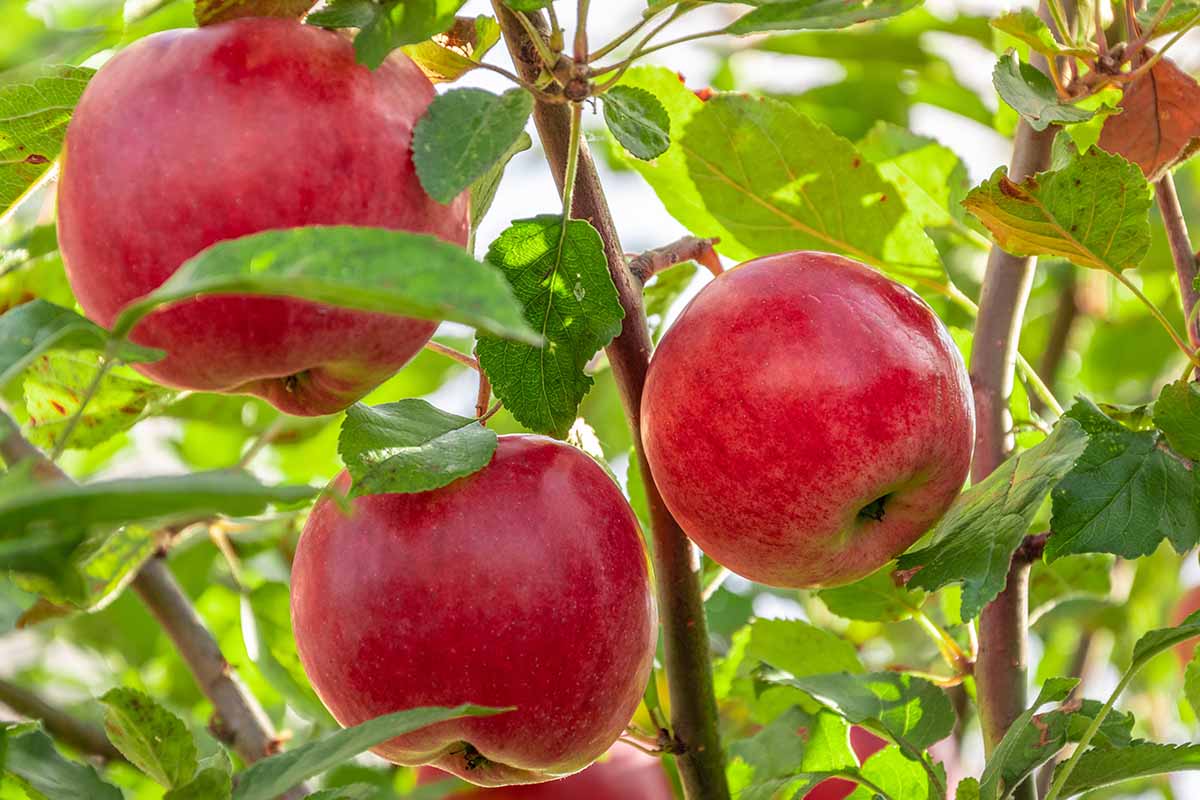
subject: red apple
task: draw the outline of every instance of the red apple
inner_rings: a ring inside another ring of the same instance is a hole
[[[466,195],[445,207],[425,195],[411,161],[411,130],[435,95],[431,83],[412,62],[398,53],[375,72],[355,63],[352,44],[339,34],[285,19],[247,18],[195,30],[170,30],[141,39],[103,66],[89,84],[68,128],[59,194],[59,239],[74,292],[89,318],[108,327],[122,307],[161,285],[183,262],[214,243],[268,229],[337,224],[381,227],[433,234],[458,245],[466,242],[468,224]],[[433,322],[341,309],[284,298],[224,296],[195,299],[154,313],[135,328],[132,340],[168,351],[165,360],[138,368],[157,381],[182,389],[258,394],[289,413],[313,415],[340,411],[391,375],[423,347],[436,327]]]
[[[423,706],[451,706],[466,702],[517,709],[494,717],[454,720],[388,741],[374,751],[397,764],[431,764],[479,785],[536,783],[578,772],[606,751],[626,728],[647,684],[658,633],[645,556],[635,516],[614,482],[590,457],[572,447],[540,436],[500,436],[498,449],[487,468],[440,489],[423,493],[369,495],[354,500],[349,518],[329,499],[317,503],[299,541],[292,573],[292,621],[302,663],[318,695],[340,723],[350,726],[389,712]]]
[[[803,800],[844,800],[854,792],[857,786],[855,782],[838,778],[830,778],[819,783],[805,794]],[[850,730],[850,745],[860,764],[864,762],[872,755],[885,747],[887,741],[858,726],[852,726]]]
[[[451,793],[446,797],[482,800],[674,800],[669,781],[659,758],[642,753],[630,746],[618,744],[612,747],[604,759],[571,776],[562,779],[529,786],[513,786],[497,788],[470,788]],[[418,777],[418,784],[432,783],[447,776],[432,767],[422,767]]]
[[[779,587],[817,587],[843,584],[870,574],[916,541],[946,510],[957,495],[968,472],[974,436],[973,406],[968,376],[955,345],[934,313],[916,294],[862,264],[839,256],[813,252],[792,252],[750,261],[713,280],[688,306],[663,339],[650,364],[642,405],[643,439],[656,485],[685,532],[713,559],[748,579]]]

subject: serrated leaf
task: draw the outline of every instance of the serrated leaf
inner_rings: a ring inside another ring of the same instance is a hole
[[[578,415],[578,406],[594,381],[583,369],[595,354],[620,333],[624,312],[612,282],[599,233],[585,220],[570,220],[564,233],[561,216],[543,216],[514,222],[489,248],[487,261],[502,271],[525,308],[525,320],[547,343],[539,348],[486,335],[478,337],[477,350],[479,361],[496,395],[517,421],[534,431],[564,437]]]
[[[118,687],[110,690],[98,699],[106,707],[105,729],[111,742],[135,766],[161,785],[169,789],[184,785],[196,774],[198,759],[195,741],[182,719],[161,706],[147,694],[133,689]]]
[[[979,782],[971,776],[960,781],[956,789],[955,800],[981,800]]]
[[[1178,626],[1151,630],[1140,637],[1134,645],[1130,668],[1125,672],[1129,674],[1137,671],[1149,660],[1160,653],[1177,645],[1200,636],[1200,612],[1196,612],[1184,619]]]
[[[834,614],[848,619],[875,622],[897,622],[911,617],[919,611],[925,600],[925,591],[908,589],[893,575],[894,565],[890,564],[861,580],[843,586],[818,591],[817,595]]]
[[[525,127],[533,107],[533,99],[529,92],[518,87],[499,95],[477,88],[454,89],[436,97],[413,129],[413,162],[422,185],[428,194],[440,203],[449,203],[499,162],[518,140]]]
[[[1150,244],[1148,213],[1151,201],[1149,186],[1137,167],[1121,158],[1093,148],[1061,169],[1040,173],[1018,184],[1010,180],[1001,167],[988,181],[970,192],[963,204],[990,230],[995,240],[1010,254],[1025,256],[1057,255],[1070,260],[1079,266],[1116,272],[1140,264]]]
[[[670,147],[670,118],[667,111],[653,94],[643,89],[626,85],[617,85],[602,95],[604,119],[609,130],[620,144],[634,157],[645,160],[653,159],[665,152]]]
[[[1035,52],[1048,56],[1062,55],[1067,56],[1094,57],[1094,53],[1086,48],[1074,48],[1061,44],[1057,41],[1047,25],[1033,10],[1025,8],[1003,14],[991,20],[991,26],[1025,43]]]
[[[246,17],[273,17],[294,19],[299,20],[315,4],[313,0],[195,0],[194,14],[197,25],[206,26]]]
[[[1106,118],[1098,142],[1103,149],[1120,155],[1137,164],[1149,181],[1156,182],[1176,166],[1191,158],[1200,148],[1200,83],[1168,58],[1162,58],[1145,73],[1124,87],[1119,103],[1122,113]]]
[[[1099,747],[1090,749],[1082,755],[1064,785],[1060,797],[1071,797],[1106,786],[1133,779],[1200,769],[1200,744],[1174,745],[1139,741],[1126,748]]]
[[[830,0],[751,0],[748,4],[758,7],[738,19],[726,29],[730,34],[739,35],[767,31],[836,29],[845,28],[858,23],[895,16],[919,5],[920,0]]]
[[[135,576],[142,564],[154,554],[157,544],[151,531],[135,524],[112,531],[98,530],[79,540],[79,533],[68,530],[61,533],[69,541],[78,542],[58,559],[48,558],[43,565],[53,569],[42,574],[19,571],[22,586],[43,596],[61,614],[69,613],[72,609],[94,611],[106,607]],[[49,543],[56,540],[52,531],[44,536]],[[43,540],[43,535],[25,538]]]
[[[1154,405],[1153,414],[1154,423],[1163,433],[1171,447],[1181,455],[1194,461],[1200,460],[1200,384],[1185,380],[1181,380],[1163,387]]]
[[[377,68],[392,51],[405,45],[416,44],[447,30],[454,24],[456,12],[465,4],[465,0],[386,0],[379,2],[372,0],[335,0],[326,7],[306,17],[307,24],[330,28],[354,27],[361,28],[354,41],[357,62],[373,69]]]
[[[1200,17],[1200,3],[1195,0],[1174,0],[1164,17],[1154,30],[1154,35],[1158,36],[1175,32],[1195,23]],[[1148,28],[1160,11],[1166,0],[1149,0],[1143,9],[1137,13],[1137,20],[1144,29]]]
[[[0,88],[0,219],[46,176],[59,154],[68,122],[94,70],[69,66],[59,66],[46,69],[29,83],[15,83]]]
[[[103,354],[97,351],[81,350],[70,352],[53,352],[37,359],[24,374],[23,391],[28,418],[27,437],[37,446],[50,450],[54,449],[74,418],[78,418],[66,447],[77,449],[90,449],[131,428],[140,421],[166,407],[178,396],[177,392],[147,380],[130,368],[118,366],[107,370],[85,407],[81,405],[102,364]]]
[[[294,749],[257,761],[240,774],[233,796],[234,800],[272,800],[305,780],[347,760],[389,739],[441,722],[466,716],[487,716],[507,711],[465,704],[454,708],[431,707],[406,710],[378,717],[353,727],[335,731]]]
[[[509,162],[518,154],[532,148],[532,139],[527,132],[522,131],[515,141],[496,163],[473,183],[470,188],[470,224],[473,232],[477,229],[493,203],[497,189]]]
[[[1092,118],[1094,112],[1061,100],[1050,78],[1031,65],[1020,61],[1015,51],[1010,51],[999,59],[993,71],[992,79],[993,85],[1002,99],[1015,110],[1037,131],[1041,131],[1054,124],[1066,124],[1084,122]]]
[[[797,677],[833,673],[857,674],[864,671],[854,646],[843,638],[801,620],[757,619],[750,623],[750,637],[745,653],[747,659],[761,661]]]
[[[1052,487],[1068,473],[1089,442],[1083,428],[1073,419],[1064,418],[1044,441],[1029,450],[1012,456],[983,481],[964,492],[938,524],[931,545],[901,556],[899,570],[917,570],[907,585],[934,591],[953,582],[963,582],[962,619],[971,619],[1004,588],[1011,557],[1027,532],[1035,514]]]
[[[521,309],[499,272],[469,256],[463,249],[427,235],[375,228],[344,226],[317,226],[268,231],[217,243],[187,261],[158,289],[124,308],[113,325],[114,335],[126,335],[142,317],[159,307],[200,295],[229,294],[288,296],[336,306],[428,319],[460,322],[496,336],[510,337],[536,345],[540,340],[525,323]]]
[[[6,742],[4,770],[43,796],[57,800],[74,798],[90,800],[124,800],[121,791],[101,779],[93,767],[68,760],[59,753],[48,736],[39,729],[33,730],[23,729],[18,734],[11,731],[4,737]]]
[[[298,711],[313,720],[332,723],[331,718],[312,689],[301,664],[292,631],[289,606],[289,591],[286,584],[267,581],[240,597],[240,621],[243,640],[247,654],[267,680]]]
[[[1081,398],[1065,415],[1077,421],[1088,434],[1089,444],[1071,472],[1064,477],[1054,491],[1050,534],[1044,555],[1051,561],[1067,554],[1099,552],[1134,558],[1152,553],[1165,536],[1180,554],[1200,543],[1200,476],[1160,448],[1160,433],[1149,431],[1132,431],[1107,417],[1089,399]]]
[[[474,18],[458,16],[451,28],[427,41],[404,46],[403,51],[425,74],[434,83],[452,82],[478,66],[484,55],[500,40],[500,26],[493,17],[481,15]]]
[[[890,183],[847,141],[778,100],[730,94],[713,96],[689,121],[681,141],[690,175],[709,212],[742,243],[763,253],[796,250],[836,251],[866,262],[898,278],[942,279],[943,273],[936,249]]]
[[[885,792],[888,797],[910,800],[940,800],[943,796],[922,764],[907,757],[899,747],[889,746],[871,755],[863,764],[859,772],[864,779]],[[860,784],[846,800],[874,800],[881,795],[874,790]],[[933,766],[936,770],[941,768],[941,764]]]
[[[103,349],[109,342],[108,332],[71,310],[36,298],[0,315],[0,387],[5,386],[24,371],[38,357],[51,350],[73,351]],[[162,357],[164,352],[123,342],[116,353],[116,357],[130,362],[151,362]]]
[[[978,796],[983,800],[998,800],[1002,792],[1006,794],[1034,769],[1057,752],[1065,742],[1063,730],[1052,740],[1040,741],[1039,730],[1049,730],[1044,728],[1033,729],[1031,723],[1037,711],[1046,704],[1065,700],[1080,682],[1074,678],[1051,678],[1045,682],[1034,702],[1014,720],[988,760],[979,787]]]
[[[489,463],[497,445],[496,433],[480,424],[477,420],[443,412],[423,400],[408,399],[373,407],[357,404],[348,409],[339,434],[338,450],[353,479],[352,496],[396,492],[409,493],[426,491],[441,487],[481,469]]]
[[[218,768],[207,768],[199,771],[188,783],[166,792],[163,796],[163,800],[229,800],[232,794],[232,778],[229,771]]]
[[[731,793],[740,800],[768,800],[779,795],[781,788],[789,787],[783,796],[788,796],[802,785],[818,782],[806,779],[817,773],[856,770],[858,765],[849,745],[848,726],[840,717],[825,710],[812,715],[792,707],[753,735],[730,743],[729,754],[732,762],[742,762],[731,767]]]
[[[961,201],[970,186],[965,166],[954,152],[931,138],[916,135],[903,128],[880,120],[857,145],[863,156],[876,165],[881,176],[893,184],[920,225],[927,227],[949,227],[961,222],[962,212]]]

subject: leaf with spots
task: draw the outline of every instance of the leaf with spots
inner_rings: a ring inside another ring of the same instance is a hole
[[[519,423],[537,432],[564,438],[578,415],[578,406],[594,382],[584,369],[594,355],[620,333],[624,313],[609,272],[601,238],[586,220],[569,220],[565,232],[561,216],[542,216],[514,222],[491,246],[486,260],[502,271],[525,310],[525,322],[546,340],[541,348],[484,335],[478,338],[477,355],[497,397]]]
[[[184,722],[143,692],[123,687],[110,690],[99,699],[106,708],[105,730],[113,744],[136,766],[161,785],[169,789],[181,786],[190,780],[197,770],[198,760],[195,741]]]
[[[1106,119],[1098,144],[1105,150],[1122,156],[1138,165],[1149,181],[1153,182],[1200,150],[1200,83],[1165,57],[1126,87],[1119,106],[1124,112]]]

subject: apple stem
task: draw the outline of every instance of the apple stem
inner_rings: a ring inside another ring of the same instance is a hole
[[[629,270],[638,281],[644,285],[651,277],[676,265],[689,261],[694,261],[705,267],[717,278],[723,273],[724,268],[714,248],[720,242],[719,238],[701,238],[693,236],[685,236],[670,244],[649,250],[637,255],[629,256]]]
[[[477,372],[479,380],[479,385],[475,409],[476,416],[483,422],[496,411],[488,412],[491,395],[491,386],[490,381],[480,365],[477,358],[432,340],[425,344],[426,349],[451,359]]]
[[[561,105],[536,99],[533,116],[550,168],[561,192],[565,189],[571,144],[577,147],[575,188],[570,193],[572,217],[589,221],[601,237],[611,275],[625,314],[622,330],[606,349],[629,425],[635,456],[640,467],[651,524],[656,592],[663,631],[665,663],[670,691],[672,724],[671,741],[679,740],[681,752],[676,760],[688,800],[726,800],[730,798],[720,738],[707,631],[696,551],[666,507],[652,479],[640,436],[640,405],[652,344],[642,299],[642,286],[630,272],[590,151],[571,134],[573,112]],[[542,69],[533,54],[525,29],[503,0],[492,0],[504,38],[519,73],[529,81]],[[535,28],[545,29],[545,17],[539,13],[530,15]]]
[[[979,483],[1008,458],[1015,446],[1009,404],[1014,380],[1019,334],[1034,275],[1034,259],[1017,257],[995,245],[990,253],[981,292],[970,363],[977,418],[976,446],[972,470],[973,483]],[[1013,559],[1005,587],[998,597],[984,608],[979,620],[979,652],[975,667],[977,698],[986,751],[990,756],[1013,721],[1027,706],[1029,561]],[[1018,182],[1048,167],[1056,126],[1035,132],[1023,119],[1018,123],[1009,177]],[[1035,800],[1034,782],[1026,779],[1012,793],[1013,800]],[[1041,0],[1038,14],[1045,20],[1048,15],[1047,1]],[[1046,61],[1039,57],[1031,61],[1045,73]]]

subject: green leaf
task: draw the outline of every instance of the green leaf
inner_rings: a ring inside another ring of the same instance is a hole
[[[1076,158],[1063,169],[1041,173],[1016,185],[999,168],[986,183],[972,190],[963,204],[990,230],[997,243],[1013,255],[1058,255],[1080,266],[1116,272],[1137,265],[1145,257],[1150,241],[1149,222],[1150,190],[1139,168],[1119,157],[1094,148]]]
[[[306,796],[305,800],[373,800],[378,797],[378,787],[363,784],[354,784],[356,785],[342,786],[328,789],[324,789]],[[411,796],[411,792],[404,796]]]
[[[123,687],[108,690],[99,700],[106,707],[105,729],[111,742],[135,766],[161,785],[169,789],[179,787],[190,781],[198,768],[197,744],[182,719],[164,708],[143,692]]]
[[[1200,3],[1195,0],[1174,0],[1164,17],[1154,30],[1154,35],[1159,36],[1181,30],[1191,24],[1195,23],[1200,12]],[[1161,9],[1164,4],[1164,0],[1149,0],[1143,9],[1137,13],[1137,20],[1143,28],[1148,28]]]
[[[36,298],[12,309],[0,316],[0,387],[7,385],[41,355],[54,349],[71,351],[104,349],[109,343],[109,333],[73,311]],[[115,355],[124,361],[145,362],[157,360],[164,355],[163,351],[122,343]]]
[[[1103,414],[1092,402],[1082,397],[1065,415],[1077,421],[1089,435],[1088,446],[1072,471],[1064,477],[1053,493],[1051,531],[1044,554],[1050,562],[1066,554],[1099,552],[1134,558],[1152,553],[1165,536],[1180,554],[1200,543],[1200,476],[1160,447],[1161,434],[1151,431],[1131,431]]]
[[[1038,709],[1047,703],[1064,701],[1080,681],[1074,678],[1050,678],[1043,686],[1033,704],[1015,719],[987,762],[980,784],[979,797],[983,800],[999,800],[1004,790],[1011,791],[1027,775],[1055,754],[1066,741],[1064,725],[1055,735],[1043,722],[1036,727],[1031,724]],[[1047,735],[1044,740],[1039,733],[1044,730]]]
[[[441,203],[449,203],[502,160],[520,138],[533,107],[533,99],[529,92],[518,87],[499,95],[477,88],[456,89],[437,96],[417,123],[413,133],[413,162],[422,185],[431,197]]]
[[[130,368],[118,366],[107,370],[80,416],[81,405],[102,364],[103,354],[97,351],[85,350],[70,352],[53,352],[40,358],[26,371],[23,384],[25,405],[29,418],[27,437],[36,445],[48,450],[54,449],[74,417],[79,416],[67,447],[75,449],[90,449],[131,428],[141,420],[163,409],[178,396],[177,392],[147,380]]]
[[[864,261],[900,278],[942,279],[943,271],[935,248],[892,185],[847,141],[777,100],[740,95],[716,95],[694,114],[681,140],[689,172],[710,213],[742,243],[758,251],[770,253],[791,250],[832,250]]]
[[[825,711],[810,715],[793,707],[750,737],[733,741],[729,745],[731,792],[741,800],[769,800],[780,795],[780,790],[789,787],[782,796],[790,797],[792,791],[818,781],[807,779],[814,774],[856,770],[858,765],[849,745],[848,727],[845,721],[835,714]]]
[[[163,800],[230,800],[232,793],[232,778],[230,772],[221,768],[211,767],[199,771],[191,781],[179,787],[166,792],[163,796]]]
[[[1162,431],[1171,447],[1180,454],[1194,461],[1200,460],[1200,384],[1181,380],[1163,387],[1155,404],[1153,412],[1154,424]]]
[[[0,542],[28,535],[44,536],[49,532],[86,531],[97,527],[213,515],[246,516],[262,513],[273,503],[297,503],[316,496],[317,490],[307,486],[272,486],[263,484],[245,471],[213,471],[177,476],[119,479],[79,485],[65,482],[37,485],[0,497]]]
[[[500,40],[500,25],[493,17],[481,15],[474,18],[458,17],[448,30],[426,41],[404,46],[403,50],[434,83],[448,82],[456,80],[479,65],[486,53]]]
[[[335,0],[326,7],[307,16],[306,23],[328,28],[356,27],[361,29],[353,41],[358,62],[372,69],[381,65],[390,52],[404,45],[415,44],[445,31],[454,24],[456,12],[465,4],[465,0],[385,0],[379,3],[372,0]]]
[[[1085,122],[1093,116],[1094,112],[1060,100],[1053,83],[1048,77],[1031,65],[1022,62],[1013,50],[999,59],[993,71],[993,85],[1003,100],[1025,118],[1035,130],[1042,131],[1051,125]]]
[[[670,118],[668,112],[653,94],[646,90],[626,85],[617,85],[602,95],[604,119],[609,130],[621,145],[634,157],[645,160],[653,159],[665,152],[670,146]]]
[[[414,493],[439,488],[485,467],[490,461],[497,445],[496,433],[480,424],[477,420],[446,413],[419,399],[409,399],[373,407],[357,404],[348,409],[339,434],[338,450],[353,479],[352,496],[385,493]]]
[[[30,190],[44,179],[58,157],[69,120],[94,70],[69,66],[58,66],[45,69],[29,83],[16,83],[0,87],[0,219],[4,218],[8,210],[20,202]]]
[[[272,800],[305,780],[354,757],[368,749],[392,738],[441,722],[466,716],[487,716],[503,712],[508,709],[492,709],[471,705],[461,705],[454,708],[435,707],[412,709],[378,717],[353,727],[335,731],[299,747],[256,762],[240,774],[233,796],[234,800]]]
[[[1056,39],[1045,22],[1032,10],[1028,8],[1002,14],[991,21],[991,27],[1008,34],[1028,45],[1033,51],[1047,56],[1062,55],[1085,57],[1094,57],[1094,53],[1086,48],[1074,48],[1060,44]]]
[[[81,540],[55,563],[52,559],[45,562],[45,566],[56,566],[48,581],[27,573],[22,575],[22,584],[57,604],[72,606],[81,610],[95,611],[105,608],[135,576],[138,569],[156,550],[156,542],[151,532],[140,526],[131,525],[112,531],[104,530],[96,531]],[[76,539],[73,531],[65,531],[68,540]],[[42,539],[40,535],[26,539]]]
[[[1176,745],[1139,741],[1126,748],[1098,747],[1090,749],[1081,756],[1063,787],[1061,797],[1071,797],[1106,786],[1132,779],[1200,769],[1200,744]]]
[[[297,710],[313,720],[332,723],[331,719],[310,685],[300,661],[292,630],[289,605],[290,596],[287,584],[275,582],[265,582],[242,596],[240,620],[242,635],[247,654],[267,680]]]
[[[497,189],[509,162],[519,153],[529,150],[532,146],[532,140],[527,132],[522,131],[516,140],[497,162],[470,186],[470,214],[472,231],[476,231],[493,203]]]
[[[932,138],[916,135],[903,128],[880,120],[857,145],[860,152],[877,167],[881,176],[893,184],[920,225],[927,227],[953,227],[962,222],[961,201],[970,187],[966,168],[955,153]]]
[[[1166,650],[1200,635],[1200,611],[1190,615],[1177,626],[1152,630],[1141,636],[1135,643],[1130,667],[1125,674],[1134,673],[1153,657]]]
[[[1185,696],[1194,713],[1200,716],[1200,660],[1196,657],[1199,651],[1195,651],[1185,670],[1184,688]]]
[[[885,792],[887,797],[909,800],[941,800],[942,795],[930,775],[920,762],[910,759],[899,747],[888,746],[870,756],[863,764],[859,772],[862,778]],[[873,789],[860,785],[846,800],[874,800],[880,795]],[[940,763],[934,769],[942,769]]]
[[[955,800],[981,800],[979,781],[971,776],[960,781],[957,787],[955,795]]]
[[[859,23],[898,15],[920,4],[919,0],[799,0],[751,0],[750,4],[758,7],[731,24],[726,30],[731,34],[740,35],[765,31],[788,30],[839,29]]]
[[[899,570],[916,570],[907,585],[933,591],[953,582],[963,582],[962,618],[971,619],[1004,588],[1012,555],[1028,531],[1035,515],[1053,486],[1064,477],[1084,452],[1088,439],[1083,429],[1074,419],[1064,418],[1044,441],[1029,450],[1011,457],[984,480],[963,493],[936,527],[932,544],[901,556]]]
[[[7,741],[4,771],[51,800],[124,800],[121,791],[101,779],[93,767],[65,759],[55,748],[50,738],[41,729],[15,734],[11,731],[3,738]]]
[[[897,622],[911,617],[919,611],[925,600],[925,591],[906,589],[893,574],[895,564],[889,564],[863,579],[843,586],[818,591],[817,595],[834,614],[848,619],[875,622]]]
[[[200,295],[233,294],[287,296],[349,308],[467,324],[491,334],[535,344],[540,341],[524,321],[519,307],[498,271],[476,261],[461,248],[428,235],[375,228],[343,226],[316,226],[263,232],[218,243],[186,261],[159,289],[125,307],[113,325],[114,335],[125,336],[142,317],[161,306]]]
[[[502,270],[525,309],[525,320],[547,342],[542,348],[480,335],[477,346],[478,359],[499,399],[516,420],[532,430],[563,438],[577,417],[579,404],[591,387],[594,379],[583,370],[593,356],[619,334],[624,313],[611,278],[600,235],[584,220],[570,220],[564,234],[561,216],[541,216],[514,222],[489,248],[487,261]]]
[[[850,642],[830,632],[800,620],[756,619],[750,623],[750,639],[744,655],[747,659],[765,662],[774,668],[781,669],[796,677],[832,673],[862,673],[863,669],[855,648]]]

